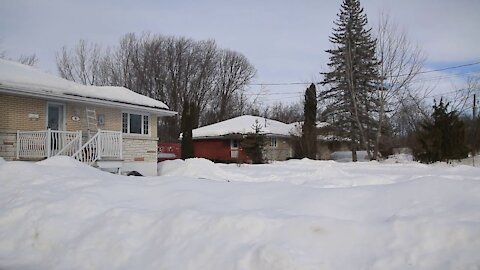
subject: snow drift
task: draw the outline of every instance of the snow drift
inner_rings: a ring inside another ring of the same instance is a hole
[[[480,170],[472,167],[439,165],[427,166],[414,163],[394,164],[362,163],[358,164],[299,160],[263,165],[221,165],[202,160],[172,161],[161,170],[168,176],[154,177],[130,177],[114,175],[91,169],[66,158],[57,158],[34,164],[19,162],[0,162],[0,269],[9,269],[478,269],[480,265]],[[196,178],[194,170],[209,177]]]

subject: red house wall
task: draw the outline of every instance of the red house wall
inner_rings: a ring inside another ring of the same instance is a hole
[[[193,140],[194,150],[194,156],[197,157],[204,158],[216,161],[221,161],[234,162],[239,161],[244,162],[248,160],[248,158],[242,149],[239,149],[239,158],[235,159],[231,159],[231,148],[229,139],[205,139],[201,140]]]
[[[181,144],[179,143],[159,143],[158,146],[158,162],[160,162],[166,160],[178,159],[181,158]]]

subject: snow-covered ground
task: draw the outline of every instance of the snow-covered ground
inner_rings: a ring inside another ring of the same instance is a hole
[[[202,159],[166,161],[159,166],[160,177],[127,177],[102,172],[67,158],[53,158],[39,163],[11,162],[0,161],[0,269],[286,269],[480,269],[480,169],[468,166],[454,166],[443,164],[423,165],[402,159],[385,162],[339,163],[331,161],[294,160],[264,165],[235,165],[215,164]]]

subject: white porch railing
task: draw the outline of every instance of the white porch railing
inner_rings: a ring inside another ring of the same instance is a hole
[[[57,155],[71,155],[80,149],[81,145],[81,137],[82,139],[81,131],[74,132],[53,130],[47,129],[49,130],[37,131],[17,131],[17,144],[16,153],[17,159],[24,158],[38,159],[42,158],[46,158]]]
[[[92,165],[95,161],[100,160],[105,158],[112,159],[122,159],[122,132],[98,130],[98,132],[91,138],[76,152],[71,156],[74,158],[82,162]]]

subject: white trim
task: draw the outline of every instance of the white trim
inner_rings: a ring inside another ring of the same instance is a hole
[[[151,129],[152,129],[150,125],[152,119],[151,114],[139,112],[131,111],[122,111],[122,127],[121,132],[124,134],[134,135],[143,136],[149,136],[153,133],[151,133]],[[139,115],[141,116],[141,133],[131,133],[130,130],[130,114]],[[123,127],[123,114],[127,114],[128,115],[127,120],[127,132],[124,132]],[[144,116],[147,116],[148,118],[148,133],[144,133]]]
[[[270,141],[269,146],[272,148],[277,148],[278,146],[278,142],[277,137],[270,137]]]
[[[60,106],[62,109],[62,119],[58,119],[63,123],[59,123],[59,131],[65,131],[66,129],[66,104],[64,103],[55,102],[47,101],[46,104],[46,116],[45,125],[46,129],[49,129],[48,125],[49,115],[49,106],[51,105],[56,106]]]

